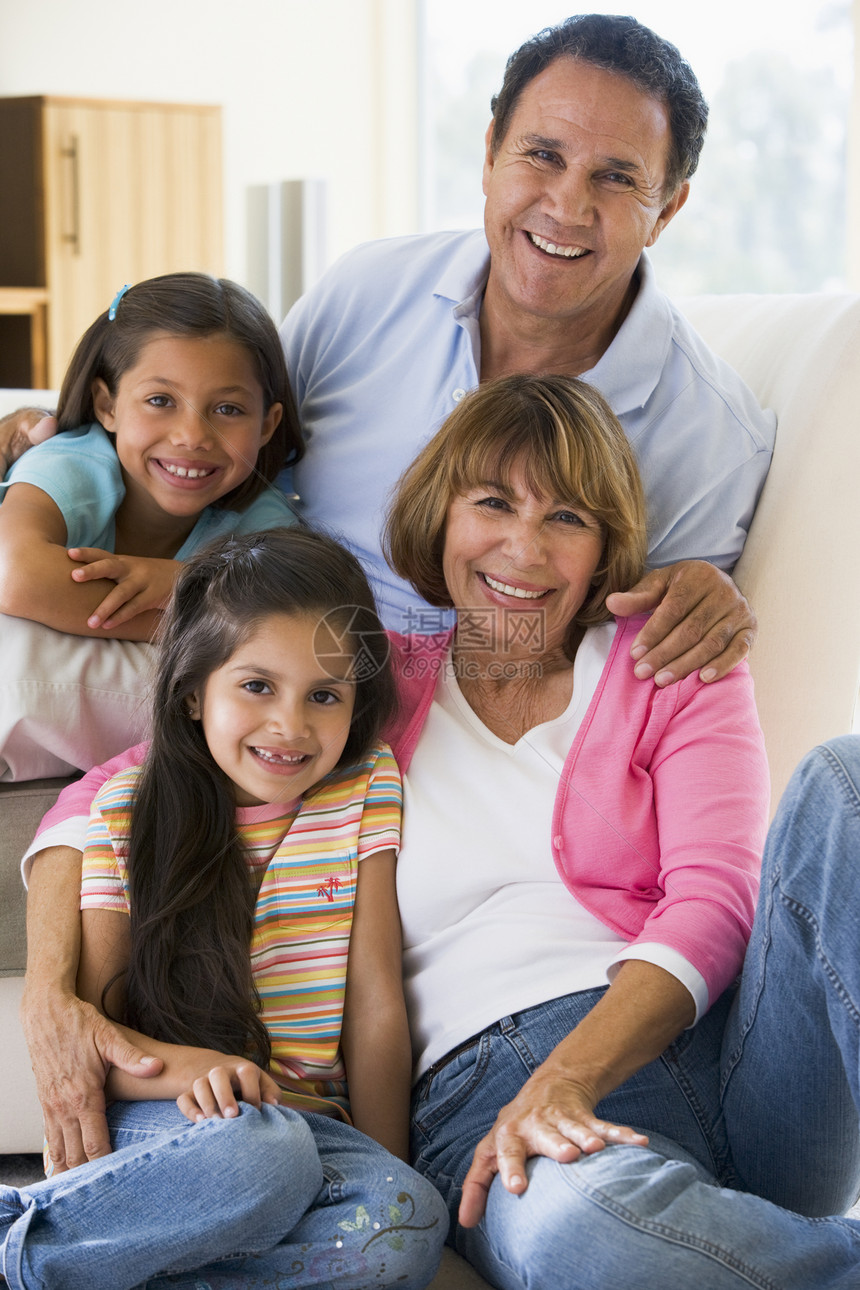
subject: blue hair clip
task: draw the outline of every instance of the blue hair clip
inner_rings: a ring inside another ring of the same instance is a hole
[[[130,289],[130,284],[125,284],[116,294],[110,306],[108,313],[108,321],[115,321],[117,309],[120,302],[125,293]]]

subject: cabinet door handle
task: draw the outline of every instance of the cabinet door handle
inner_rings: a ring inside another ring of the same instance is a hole
[[[81,252],[80,217],[80,160],[79,139],[77,135],[71,135],[69,146],[61,149],[61,156],[71,160],[71,182],[70,186],[71,196],[71,231],[61,234],[61,240],[72,245],[73,255],[80,256]]]

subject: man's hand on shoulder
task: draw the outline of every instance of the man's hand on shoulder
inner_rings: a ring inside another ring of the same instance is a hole
[[[628,592],[614,593],[607,598],[607,608],[619,618],[654,611],[635,639],[631,649],[635,675],[644,680],[652,678],[659,688],[680,681],[696,670],[702,682],[712,682],[723,677],[748,655],[757,633],[757,622],[752,609],[728,575],[707,562],[693,560],[654,570],[647,574]]]
[[[0,418],[0,469],[4,475],[13,463],[19,459],[28,448],[53,436],[57,431],[57,418],[41,409],[31,408],[24,408]]]

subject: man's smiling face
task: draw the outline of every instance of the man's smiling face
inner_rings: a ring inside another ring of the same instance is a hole
[[[560,57],[526,85],[512,114],[508,130],[494,155],[488,130],[483,185],[486,198],[485,226],[492,257],[486,299],[492,309],[524,322],[527,315],[550,324],[588,320],[593,326],[610,328],[622,312],[630,282],[643,248],[652,245],[687,197],[688,184],[666,195],[665,180],[671,136],[667,108],[623,76],[568,57]]]

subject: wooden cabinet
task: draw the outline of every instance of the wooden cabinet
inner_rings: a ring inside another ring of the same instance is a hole
[[[0,181],[4,210],[0,247],[0,287],[41,288],[46,290],[47,372],[49,387],[58,387],[76,341],[122,285],[164,272],[195,269],[221,274],[223,253],[220,107],[46,97],[0,98]],[[14,344],[4,345],[0,329],[0,384],[30,385],[32,373],[6,374],[2,354],[18,352]],[[18,322],[0,314],[2,327]]]

